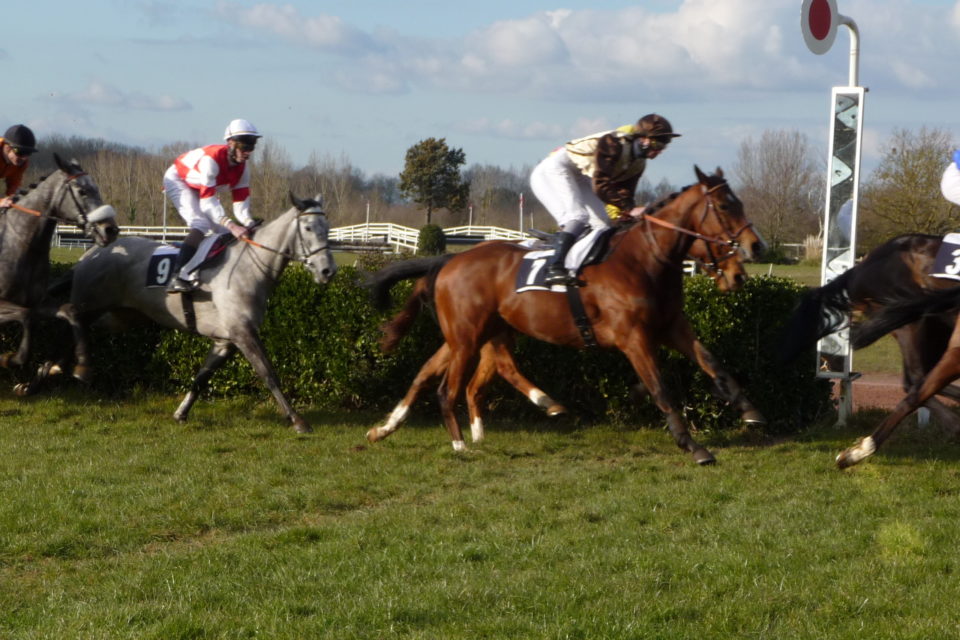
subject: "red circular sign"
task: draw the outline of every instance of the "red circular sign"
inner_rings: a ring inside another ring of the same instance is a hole
[[[810,50],[816,54],[822,54],[829,50],[835,38],[839,22],[836,4],[836,0],[803,0],[801,11],[801,28],[805,42]]]
[[[832,14],[827,0],[813,0],[809,10],[809,22],[812,35],[818,40],[823,40],[828,36],[832,22]]]

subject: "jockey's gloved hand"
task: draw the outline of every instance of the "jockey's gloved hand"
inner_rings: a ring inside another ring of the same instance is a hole
[[[251,234],[247,227],[232,221],[227,224],[227,228],[234,237],[238,239],[242,237]]]

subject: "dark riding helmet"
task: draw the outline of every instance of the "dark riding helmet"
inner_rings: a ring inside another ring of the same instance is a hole
[[[15,149],[19,155],[28,155],[37,151],[36,146],[36,139],[34,133],[27,126],[20,124],[9,127],[5,132],[3,137],[5,142]]]
[[[671,125],[667,119],[657,114],[648,114],[639,119],[635,127],[636,133],[641,136],[651,138],[662,138],[664,142],[668,142],[675,137],[680,137],[681,134],[674,133]]]

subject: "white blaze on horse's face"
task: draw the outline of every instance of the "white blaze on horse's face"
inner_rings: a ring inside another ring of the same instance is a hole
[[[105,246],[116,240],[119,235],[119,228],[115,219],[116,213],[112,206],[103,204],[98,187],[89,176],[83,174],[69,180],[68,186],[73,201],[76,205],[78,222],[82,227],[85,234],[93,239],[97,246]]]
[[[299,253],[317,284],[324,284],[330,281],[336,273],[337,267],[328,243],[329,223],[324,214],[307,212],[298,216]]]

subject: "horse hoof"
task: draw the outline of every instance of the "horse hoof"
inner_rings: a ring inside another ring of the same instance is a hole
[[[311,433],[313,430],[309,424],[302,418],[297,417],[293,421],[293,427],[296,432],[303,434],[307,433]]]
[[[553,417],[566,414],[568,412],[564,406],[558,404],[554,404],[546,410],[546,416]]]
[[[90,367],[86,365],[76,365],[73,370],[72,374],[75,379],[81,382],[89,384],[92,380],[92,371]],[[57,367],[58,373],[62,372],[58,366]],[[51,369],[51,374],[53,373],[53,369]]]
[[[13,391],[14,394],[19,397],[25,397],[30,394],[30,389],[28,383],[19,383],[14,386]]]
[[[757,410],[753,409],[743,413],[741,417],[742,422],[747,425],[766,425],[768,420]]]
[[[376,427],[368,430],[366,434],[366,438],[368,442],[373,443],[380,442],[385,436],[381,435],[380,430]]]
[[[706,448],[699,448],[692,452],[694,459],[697,464],[702,466],[705,465],[716,464],[716,459]]]
[[[867,436],[859,441],[853,446],[841,452],[836,458],[836,463],[839,469],[844,469],[853,466],[857,464],[874,453],[876,449],[876,444],[871,436]]]

